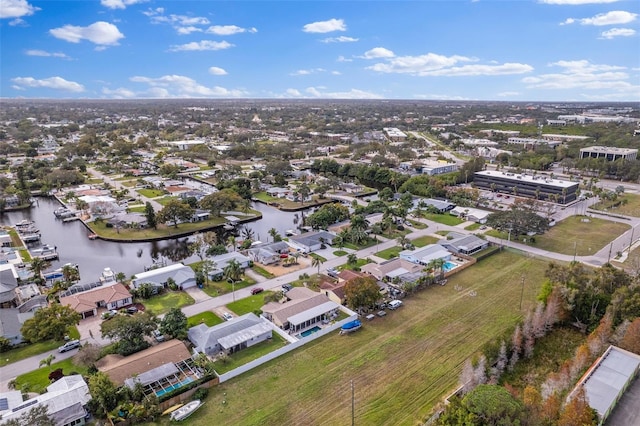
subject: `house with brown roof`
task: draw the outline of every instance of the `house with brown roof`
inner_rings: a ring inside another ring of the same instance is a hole
[[[81,315],[83,319],[89,317],[94,316],[98,314],[98,308],[105,308],[108,310],[119,309],[133,303],[133,297],[126,287],[120,283],[116,283],[103,287],[99,287],[60,298],[60,304],[69,306]]]
[[[345,285],[350,281],[356,278],[364,277],[364,274],[354,271],[345,269],[339,272],[335,281],[323,281],[320,285],[321,293],[327,296],[331,300],[342,305],[346,302]]]
[[[98,370],[107,374],[112,382],[118,386],[124,385],[127,379],[135,377],[169,363],[175,364],[185,360],[191,357],[191,353],[183,342],[176,339],[172,339],[125,357],[125,356],[113,354],[107,355],[96,364]]]

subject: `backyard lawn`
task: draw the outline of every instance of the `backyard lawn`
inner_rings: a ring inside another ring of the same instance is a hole
[[[167,291],[162,294],[154,296],[148,299],[140,299],[135,301],[141,303],[145,306],[145,311],[158,315],[168,312],[172,308],[179,308],[195,303],[194,299],[188,294],[182,291]]]
[[[235,290],[236,290],[255,284],[255,280],[247,276],[243,276],[243,279],[234,285],[230,283],[225,280],[219,281],[210,281],[203,287],[203,291],[211,297],[215,297],[223,294],[230,293]]]
[[[457,386],[459,374],[466,359],[474,356],[484,345],[509,331],[535,303],[535,299],[543,280],[547,263],[505,250],[451,277],[446,286],[434,286],[405,299],[403,308],[365,324],[357,333],[340,337],[337,332],[319,339],[228,382],[211,389],[205,405],[188,420],[193,425],[226,424],[259,425],[305,424],[351,425],[351,380],[355,391],[355,423],[365,425],[414,425],[423,423],[437,403]],[[523,274],[526,278],[523,295],[523,311],[518,310],[521,293],[520,280]],[[471,289],[477,293],[475,297],[469,296]]]
[[[150,238],[164,238],[181,234],[210,229],[216,226],[226,223],[226,219],[219,217],[215,217],[208,220],[191,223],[185,223],[179,224],[177,228],[173,226],[158,225],[158,229],[146,228],[141,229],[107,228],[105,221],[95,221],[87,223],[91,230],[98,235],[103,237],[122,240],[146,240]]]
[[[605,210],[611,213],[619,214],[637,217],[640,217],[640,195],[636,194],[624,194],[615,201],[601,201],[591,207],[592,209],[601,210]]]
[[[269,294],[273,294],[274,292],[266,291],[261,293],[244,298],[231,303],[227,304],[227,308],[239,316],[252,312],[259,311],[264,304],[265,304],[264,300],[265,296]]]
[[[416,247],[423,247],[429,244],[434,244],[441,240],[440,239],[430,236],[422,236],[410,241],[412,242],[410,243],[412,244]]]
[[[595,253],[604,247],[610,242],[629,229],[629,225],[621,223],[609,221],[597,218],[581,216],[570,216],[548,230],[545,234],[535,236],[535,242],[533,246],[546,250],[558,253],[570,255],[575,253],[579,256],[587,256]]]
[[[423,216],[424,218],[429,220],[447,225],[454,226],[464,222],[463,220],[455,216],[448,214],[443,214],[425,213]]]
[[[253,271],[262,276],[268,279],[274,278],[276,276],[270,272],[259,266],[254,264],[251,268]]]
[[[61,367],[65,376],[74,373],[85,375],[87,374],[87,368],[73,363],[73,358],[69,358],[58,362],[52,363],[50,367],[44,366],[36,370],[21,375],[16,378],[16,388],[22,390],[26,386],[29,392],[42,393],[50,383],[48,376],[51,372]]]
[[[286,342],[280,335],[273,331],[271,340],[262,342],[256,345],[247,348],[228,356],[226,362],[218,361],[214,363],[216,372],[220,374],[227,372],[269,353],[281,347],[285,346]]]
[[[403,250],[400,246],[394,246],[375,253],[376,256],[387,260],[397,257],[398,257],[399,253]]]
[[[224,322],[219,316],[210,311],[206,311],[187,318],[187,324],[189,328],[203,323],[209,327],[219,324]]]

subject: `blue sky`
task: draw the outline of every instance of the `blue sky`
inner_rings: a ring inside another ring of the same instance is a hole
[[[640,101],[640,0],[630,0],[374,1],[225,1],[83,0],[69,1],[0,0],[0,96],[7,98],[303,98],[547,101]]]

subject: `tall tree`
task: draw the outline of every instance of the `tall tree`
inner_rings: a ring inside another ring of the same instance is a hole
[[[229,279],[235,282],[239,281],[242,274],[242,268],[240,263],[234,259],[233,259],[224,267],[223,272],[226,279]]]
[[[112,410],[116,407],[118,402],[117,394],[117,388],[105,373],[99,371],[89,377],[88,384],[92,399],[89,405],[93,407],[96,414],[101,417],[106,417],[108,412]]]
[[[160,324],[159,328],[162,333],[181,340],[187,338],[187,319],[184,313],[178,308],[171,308],[169,312],[165,315]]]
[[[590,406],[584,389],[581,385],[570,398],[568,402],[563,409],[558,420],[558,426],[589,426],[598,424],[597,420],[597,416],[594,410]]]
[[[145,311],[134,315],[117,315],[110,320],[102,322],[101,327],[102,336],[117,341],[117,352],[122,355],[128,355],[146,348],[150,345],[145,339],[145,337],[150,337],[152,333],[157,327],[157,321],[155,317]]]
[[[376,282],[375,278],[367,276],[368,277],[358,277],[350,280],[345,284],[344,289],[347,304],[350,308],[355,309],[367,308],[375,305],[382,297],[380,290]]]
[[[185,221],[190,220],[194,213],[194,209],[187,204],[181,201],[177,200],[170,200],[157,215],[157,220],[161,223],[168,223],[172,222],[177,229],[179,221]]]
[[[154,208],[151,203],[147,201],[145,204],[145,214],[147,222],[147,226],[154,229],[157,229],[157,221],[156,214]]]
[[[26,340],[33,342],[38,342],[51,339],[62,340],[67,333],[68,328],[79,323],[81,316],[70,307],[52,303],[49,307],[45,307],[37,310],[32,318],[25,321],[21,329],[21,333]]]
[[[313,267],[317,267],[318,275],[319,273],[320,267],[324,262],[325,261],[321,258],[317,256],[312,256],[312,260],[311,264]]]
[[[0,424],[2,426],[23,426],[27,425],[40,426],[56,426],[57,422],[48,414],[48,404],[41,404],[35,406],[27,412],[21,414],[18,418],[7,420],[1,423]]]

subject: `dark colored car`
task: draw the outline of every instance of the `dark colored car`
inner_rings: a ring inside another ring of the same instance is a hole
[[[259,287],[258,287],[251,289],[251,294],[253,295],[258,294],[264,291],[264,289]]]
[[[126,313],[134,315],[132,314],[134,314],[138,312],[138,308],[134,306],[129,306],[131,307],[126,308]]]

